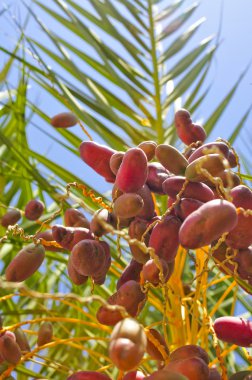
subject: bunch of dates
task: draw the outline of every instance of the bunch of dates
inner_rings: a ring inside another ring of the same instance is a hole
[[[145,141],[125,152],[120,152],[92,141],[84,141],[80,146],[80,155],[83,161],[112,185],[112,203],[96,211],[90,221],[78,210],[69,207],[64,213],[64,225],[55,224],[52,228],[36,235],[37,242],[24,247],[7,267],[5,274],[7,281],[23,281],[31,276],[41,265],[45,257],[43,242],[56,242],[58,247],[45,245],[48,250],[66,250],[70,251],[67,268],[70,279],[77,285],[84,285],[89,277],[94,284],[100,285],[104,283],[111,264],[110,245],[102,238],[112,233],[125,237],[128,242],[132,257],[130,262],[121,275],[117,283],[117,290],[97,312],[97,320],[102,324],[114,327],[108,354],[112,361],[121,371],[128,372],[122,380],[218,380],[222,378],[215,368],[208,368],[209,359],[206,352],[198,346],[188,345],[181,347],[170,353],[164,339],[156,329],[145,330],[135,319],[146,304],[147,292],[143,290],[145,285],[159,287],[167,283],[172,275],[179,246],[189,250],[210,246],[210,254],[221,271],[252,285],[252,190],[241,182],[240,174],[233,171],[239,164],[239,159],[232,147],[222,139],[205,144],[206,134],[203,127],[192,122],[189,112],[182,109],[176,112],[174,121],[178,136],[186,146],[183,153],[171,145],[165,144],[158,145],[153,141]],[[237,317],[223,317],[215,320],[214,329],[218,339],[245,347],[252,345],[252,326],[250,322]],[[160,369],[149,376],[135,370],[140,364],[145,352],[158,361]],[[42,215],[43,208],[40,201],[32,200],[25,208],[25,217],[34,221]],[[102,380],[109,379],[106,375],[95,372],[76,372],[68,380]],[[56,116],[51,125],[66,128],[77,122],[72,114],[63,113]],[[6,227],[17,222],[20,216],[17,210],[12,210],[2,217],[2,225]],[[163,216],[157,215],[156,196],[167,198],[167,208]],[[231,380],[248,380],[252,378],[249,371],[232,375]]]
[[[13,332],[3,327],[2,320],[1,318],[0,323],[0,364],[5,363],[16,365],[18,364],[22,356],[26,354],[31,352],[31,347],[27,336],[21,327],[17,327]],[[42,322],[37,332],[37,336],[36,345],[40,347],[45,345],[51,342],[53,338],[53,327],[51,322]]]
[[[122,380],[140,380],[144,379],[149,380],[222,380],[221,375],[215,367],[209,368],[209,358],[207,352],[199,346],[195,345],[188,345],[182,346],[170,353],[161,335],[154,329],[145,330],[135,319],[129,318],[125,318],[124,320],[117,323],[114,328],[111,336],[111,340],[109,348],[109,354],[112,361],[122,372],[129,371],[122,378]],[[154,359],[164,361],[162,368],[147,376],[143,372],[131,369],[137,367],[143,358],[145,351]],[[79,371],[70,376],[67,380],[113,380],[106,375],[100,373],[89,371]],[[231,376],[229,380],[252,380],[252,371],[242,371]]]

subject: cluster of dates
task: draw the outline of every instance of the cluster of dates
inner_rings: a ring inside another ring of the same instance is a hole
[[[0,364],[5,363],[16,365],[20,362],[21,357],[29,352],[31,352],[31,348],[25,332],[19,327],[14,330],[14,332],[4,329],[1,322],[0,330],[3,330],[0,334]],[[53,328],[51,322],[43,322],[40,326],[37,335],[37,346],[42,346],[52,341],[53,333]]]
[[[132,259],[121,275],[117,283],[117,290],[107,301],[108,306],[102,305],[97,312],[97,320],[102,324],[114,326],[109,352],[111,360],[121,371],[130,371],[135,369],[141,361],[145,352],[162,364],[163,368],[146,377],[139,371],[128,372],[122,380],[138,380],[142,379],[159,380],[217,380],[221,378],[216,369],[208,369],[208,354],[198,346],[183,346],[170,354],[163,338],[157,330],[151,329],[146,332],[135,320],[126,318],[122,310],[126,311],[126,315],[134,318],[138,316],[145,304],[147,295],[142,286],[145,282],[154,286],[164,285],[173,273],[175,260],[179,246],[189,249],[196,249],[211,245],[213,258],[224,273],[233,274],[252,285],[252,191],[240,182],[240,177],[231,170],[239,164],[232,148],[224,140],[203,144],[206,137],[204,129],[199,125],[193,123],[187,110],[179,110],[175,116],[175,126],[179,137],[188,147],[183,154],[171,145],[146,141],[124,152],[118,152],[106,146],[90,141],[84,141],[80,147],[80,155],[84,162],[109,183],[113,183],[111,207],[105,207],[97,211],[89,222],[81,212],[72,208],[65,211],[64,218],[64,225],[54,225],[51,230],[43,231],[36,235],[38,243],[31,244],[23,248],[11,262],[5,272],[7,281],[22,281],[28,278],[37,270],[44,260],[44,252],[43,241],[57,242],[58,247],[45,245],[48,250],[69,250],[68,271],[69,276],[76,285],[83,285],[90,277],[94,283],[100,285],[104,283],[111,264],[110,246],[100,238],[106,234],[123,230],[128,237]],[[252,324],[245,320],[225,317],[217,319],[214,326],[218,339],[242,346],[250,346],[252,342]],[[94,372],[78,372],[70,376],[69,380],[106,380],[108,376]],[[54,118],[52,124],[56,127],[68,127],[76,121],[71,114],[61,114]],[[163,216],[156,215],[154,194],[167,197],[167,210]],[[2,219],[2,225],[6,227],[17,222],[17,210],[10,210]],[[33,200],[24,213],[27,218],[27,211],[37,208],[39,201]],[[249,380],[248,372],[242,377],[231,377],[232,380]],[[36,212],[33,221],[40,217],[43,211],[40,206],[40,214]],[[217,243],[221,237],[221,244]]]
[[[135,317],[144,305],[145,297],[139,285],[140,277],[155,286],[159,284],[162,276],[164,283],[168,281],[173,271],[175,259],[179,245],[189,249],[196,249],[213,244],[213,257],[218,262],[227,262],[227,257],[231,258],[228,267],[220,265],[220,269],[236,275],[252,284],[252,253],[250,245],[252,244],[252,191],[247,187],[240,184],[240,177],[230,169],[237,166],[237,159],[231,147],[222,140],[205,144],[198,144],[195,136],[188,136],[192,125],[195,134],[195,129],[201,132],[203,138],[202,127],[195,128],[186,110],[179,110],[175,117],[175,125],[182,142],[200,146],[193,148],[189,147],[184,154],[168,144],[159,145],[151,141],[144,142],[126,152],[117,152],[105,146],[92,142],[83,142],[80,147],[81,158],[99,174],[114,185],[112,190],[113,206],[112,212],[102,209],[96,212],[91,223],[91,229],[96,236],[101,236],[106,233],[106,224],[117,225],[117,228],[128,228],[128,233],[131,239],[129,244],[133,259],[123,273],[117,284],[117,292],[108,299],[108,304],[124,306],[129,314]],[[97,314],[98,322],[112,326],[121,319],[120,312],[101,307]],[[161,217],[156,215],[152,194],[168,195],[167,212]],[[225,242],[219,247],[215,247],[217,239],[225,235]],[[147,250],[135,243],[134,239],[143,242]],[[153,250],[155,256],[149,254]],[[187,133],[184,139],[185,130]],[[156,157],[157,161],[152,161]]]
[[[194,345],[189,345],[181,347],[175,350],[169,355],[169,351],[161,337],[156,330],[148,330],[147,337],[144,328],[135,320],[130,318],[126,318],[114,327],[111,337],[109,352],[110,357],[117,367],[123,371],[128,371],[137,366],[142,359],[146,350],[154,359],[164,360],[169,356],[169,360],[163,368],[146,377],[141,371],[129,371],[121,380],[140,380],[144,379],[153,380],[197,380],[202,379],[221,380],[220,374],[215,368],[211,369],[208,368],[209,359],[207,353],[201,347]],[[91,380],[95,379],[100,380],[111,379],[106,375],[96,373],[96,378],[94,372],[90,372],[80,371],[69,377],[68,380]],[[158,341],[159,345],[154,345],[148,337],[151,333],[151,338]]]
[[[44,209],[45,208],[43,203],[39,200],[33,199],[28,202],[25,208],[24,214],[25,218],[31,221],[34,221],[40,218],[43,213]],[[22,216],[21,212],[17,209],[12,209],[2,216],[1,221],[1,225],[6,228],[10,225],[14,225],[15,224],[20,220]]]
[[[206,351],[199,346],[195,345],[187,345],[179,347],[170,353],[162,336],[155,329],[144,329],[135,319],[129,318],[125,318],[124,320],[117,323],[114,328],[111,337],[109,348],[109,355],[113,363],[122,371],[127,373],[122,378],[122,380],[219,380],[223,378],[215,367],[209,368],[209,357]],[[244,339],[242,343],[247,344],[248,340],[245,336],[250,334],[251,339],[252,328],[247,326],[244,321],[232,317],[225,325],[223,318],[216,322],[216,330],[221,331],[223,336],[228,335],[227,330],[232,329],[231,335],[235,336],[242,335]],[[146,351],[153,359],[158,360],[160,369],[147,376],[143,372],[136,370],[131,370],[138,367]],[[90,371],[79,371],[70,376],[67,380],[113,380],[105,374]],[[252,371],[241,371],[231,376],[229,380],[252,380]]]

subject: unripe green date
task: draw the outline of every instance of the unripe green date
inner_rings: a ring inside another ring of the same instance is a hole
[[[14,332],[16,338],[16,342],[18,345],[21,351],[25,353],[30,352],[31,350],[29,343],[25,334],[21,328],[17,328]]]
[[[231,231],[237,225],[237,218],[236,209],[233,204],[225,200],[221,200],[215,199],[204,204],[186,218],[181,227],[179,233],[179,238],[180,244],[184,247],[193,249],[202,247],[211,244],[211,242],[219,238],[223,233]]]
[[[186,158],[174,147],[170,145],[162,144],[157,146],[156,151],[155,153],[157,158],[162,165],[172,173],[176,175],[183,175],[185,172],[186,167],[188,166],[188,162]]]
[[[124,155],[123,159],[116,176],[116,180],[115,184],[120,190],[126,193],[132,193],[136,192],[141,189],[145,182],[147,178],[147,158],[145,154],[142,149],[138,148],[130,148]]]
[[[138,145],[139,148],[143,150],[146,155],[148,161],[150,161],[154,158],[155,154],[155,150],[157,146],[156,142],[152,141],[144,141]]]
[[[188,165],[185,171],[185,177],[189,180],[193,182],[201,182],[208,181],[207,177],[202,170],[202,169],[207,171],[211,176],[215,177],[217,176],[226,169],[225,164],[224,166],[223,158],[218,154],[208,154],[206,155],[198,158],[192,162]]]
[[[5,272],[6,280],[12,282],[20,282],[25,280],[31,276],[36,272],[43,262],[45,257],[45,249],[41,244],[37,245],[33,244],[29,244],[22,249],[14,258],[7,267]]]
[[[144,206],[144,202],[140,195],[133,193],[125,193],[118,197],[114,203],[114,212],[117,217],[122,218],[130,218],[136,216],[140,213]]]

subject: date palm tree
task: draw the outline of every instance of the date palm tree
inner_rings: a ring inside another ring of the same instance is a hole
[[[66,266],[69,254],[66,250],[46,251],[46,259],[40,269],[23,284],[7,283],[4,276],[6,267],[25,244],[29,243],[36,232],[61,222],[67,207],[78,207],[90,218],[99,207],[100,196],[107,205],[111,199],[111,186],[102,180],[94,180],[94,176],[84,175],[87,168],[79,158],[79,146],[82,140],[93,138],[121,152],[146,140],[154,140],[159,144],[168,143],[180,148],[173,122],[175,111],[181,107],[188,109],[194,117],[210,90],[208,75],[214,55],[219,44],[219,39],[209,35],[188,51],[189,43],[205,19],[195,20],[188,26],[198,5],[193,3],[186,9],[183,0],[87,0],[83,1],[55,0],[48,2],[33,0],[29,6],[23,2],[20,6],[38,29],[43,40],[30,33],[28,28],[15,20],[15,25],[21,36],[13,50],[0,47],[7,60],[0,69],[1,129],[0,214],[4,214],[10,206],[22,211],[30,199],[39,198],[46,204],[46,210],[39,221],[22,220],[13,230],[0,227],[1,277],[1,311],[4,329],[11,330],[22,327],[28,338],[32,351],[23,355],[17,366],[4,361],[0,366],[3,378],[13,375],[19,380],[30,378],[66,379],[69,374],[79,370],[102,371],[114,379],[121,378],[108,356],[108,344],[111,328],[97,323],[96,312],[102,301],[115,292],[117,280],[130,259],[128,242],[112,233],[103,238],[109,243],[112,256],[112,265],[104,285],[94,287],[90,280],[83,286],[74,285],[67,275]],[[204,275],[202,271],[208,261],[205,251],[188,253],[180,248],[175,269],[168,291],[152,287],[148,290],[148,301],[138,319],[145,327],[155,326],[167,337],[170,349],[189,343],[199,344],[208,351],[212,366],[216,363],[221,371],[227,368],[229,374],[249,365],[248,354],[239,347],[214,344],[209,321],[217,316],[233,315],[237,308],[247,317],[252,309],[248,294],[252,292],[252,288],[239,278],[221,274],[211,259]],[[33,86],[59,108],[73,112],[79,119],[79,129],[53,129],[50,123],[50,115],[29,94],[29,86]],[[64,160],[75,160],[79,170],[71,170],[47,156],[40,147],[29,142],[29,129],[32,125],[38,136],[44,136],[63,152]],[[228,106],[243,76],[244,72],[204,123],[208,136]],[[38,328],[45,321],[53,323],[53,340],[44,349],[36,346]],[[233,127],[228,140],[233,144],[249,115],[249,109]],[[155,370],[158,364],[146,357],[139,367],[146,375]],[[161,215],[166,211],[166,198],[156,195],[156,211]],[[17,87],[10,83],[10,70],[19,71]],[[187,300],[183,288],[184,284],[191,284],[190,293]],[[223,360],[217,359],[218,348],[223,352]],[[1,17],[7,16],[8,10],[0,9]],[[244,179],[250,179],[249,174],[244,174]]]

